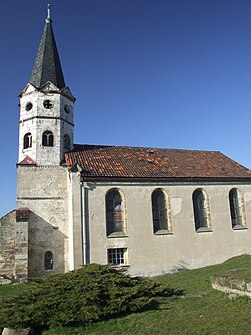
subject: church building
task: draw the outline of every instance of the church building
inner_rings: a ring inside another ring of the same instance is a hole
[[[126,267],[131,275],[154,275],[187,268],[188,269],[215,264],[237,255],[251,252],[251,174],[249,170],[217,151],[179,150],[161,148],[74,144],[74,109],[75,97],[65,82],[53,31],[49,6],[44,29],[30,79],[20,94],[19,149],[17,168],[18,179],[16,209],[0,219],[0,276],[7,276],[20,281],[34,277],[67,272],[88,263],[112,264],[113,266]]]

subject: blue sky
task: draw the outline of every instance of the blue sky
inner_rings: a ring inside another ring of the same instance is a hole
[[[251,107],[251,0],[245,0],[54,0],[51,1],[53,26],[66,82],[77,99],[75,106],[75,143],[122,145],[212,150],[218,150],[251,169],[250,141]],[[17,149],[18,151],[18,95],[29,79],[44,25],[46,14],[47,0],[10,0],[1,2],[0,38],[1,42],[0,67],[1,116],[0,129],[1,156],[0,175],[1,190],[0,203],[0,217],[15,208]]]

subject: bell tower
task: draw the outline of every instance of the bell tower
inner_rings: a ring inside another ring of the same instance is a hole
[[[44,29],[29,82],[20,94],[20,110],[19,133],[19,156],[18,160],[19,164],[33,164],[39,166],[43,166],[47,165],[56,166],[60,165],[64,158],[64,153],[69,150],[73,149],[73,131],[74,127],[73,118],[73,108],[75,99],[70,90],[65,83],[58,52],[53,32],[51,16],[50,5],[48,5],[48,11]]]

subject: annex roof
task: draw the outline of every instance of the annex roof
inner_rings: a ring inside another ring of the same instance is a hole
[[[81,145],[75,145],[75,149],[65,154],[66,163],[69,168],[77,164],[81,167],[83,176],[87,178],[108,178],[119,179],[123,178],[148,179],[176,179],[180,178],[197,179],[251,179],[251,175],[249,170],[221,153],[217,151],[203,151],[156,148],[133,147],[125,146]]]
[[[18,165],[36,165],[36,162],[31,158],[27,155],[26,155],[24,159],[20,162],[19,161]]]

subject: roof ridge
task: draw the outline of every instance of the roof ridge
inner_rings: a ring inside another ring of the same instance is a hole
[[[211,152],[220,153],[225,156],[224,154],[217,150],[213,150],[195,149],[189,149],[171,148],[160,147],[144,146],[139,146],[121,145],[112,145],[106,144],[108,145],[100,144],[74,144],[74,148],[75,146],[84,147],[88,147],[107,148],[107,147],[114,148],[129,148],[136,149],[157,150],[163,150],[182,151],[203,152]],[[74,151],[76,151],[75,149]]]

